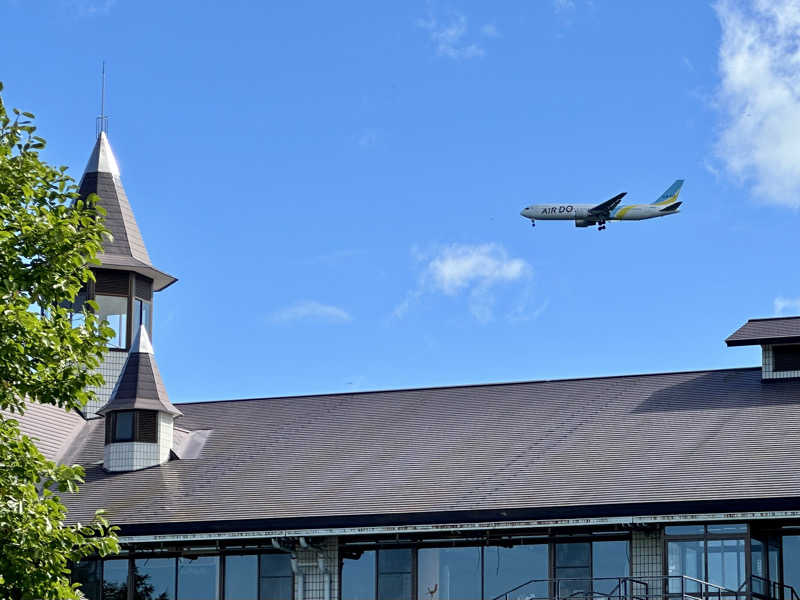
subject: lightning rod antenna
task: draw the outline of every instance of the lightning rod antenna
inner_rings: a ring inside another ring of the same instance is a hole
[[[101,99],[100,114],[96,120],[96,135],[99,137],[102,132],[108,134],[108,117],[105,113],[105,85],[106,81],[105,68],[105,61],[102,61],[101,76]]]

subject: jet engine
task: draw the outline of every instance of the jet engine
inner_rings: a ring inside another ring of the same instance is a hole
[[[576,219],[575,222],[575,226],[580,228],[583,227],[588,227],[592,226],[596,224],[596,222],[591,220],[585,219]]]

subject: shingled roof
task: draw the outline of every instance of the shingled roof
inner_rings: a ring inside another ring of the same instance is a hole
[[[104,508],[126,534],[279,528],[284,527],[389,524],[462,520],[507,520],[513,515],[536,519],[577,515],[653,514],[654,506],[715,502],[730,510],[740,501],[800,498],[800,470],[786,467],[800,452],[800,385],[791,380],[762,384],[760,368],[663,374],[181,404],[183,428],[210,431],[204,448],[195,460],[179,460],[136,472],[107,474],[98,463],[103,458],[103,423],[88,422],[69,459],[85,466],[87,479],[79,495],[65,497],[71,520],[88,520],[97,508]]]
[[[104,268],[131,270],[153,279],[156,292],[176,282],[176,278],[155,268],[152,264],[140,231],[121,181],[119,168],[105,132],[100,132],[80,183],[79,190],[81,197],[85,197],[92,193],[98,194],[100,200],[98,204],[106,210],[105,224],[114,238],[103,243],[104,253],[98,256]]]
[[[728,346],[737,346],[784,343],[793,343],[800,342],[800,315],[790,317],[783,317],[752,319],[748,320],[745,324],[725,340]]]
[[[141,325],[130,349],[125,363],[107,403],[96,412],[100,415],[104,415],[109,412],[119,410],[140,409],[162,411],[178,417],[182,414],[169,400],[159,371],[153,355],[153,349],[145,325]]]

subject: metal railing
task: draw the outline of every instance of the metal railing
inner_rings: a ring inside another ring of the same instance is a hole
[[[747,600],[749,595],[744,584],[738,591],[692,577],[685,576],[648,576],[605,578],[579,578],[533,579],[514,587],[490,600]],[[790,588],[793,595],[775,596],[762,595],[759,600],[800,600],[796,593],[788,586],[781,586]]]
[[[800,596],[792,586],[775,581],[767,580],[769,579],[756,575],[751,576],[752,581],[751,588],[753,597],[757,599],[776,600],[800,600]]]

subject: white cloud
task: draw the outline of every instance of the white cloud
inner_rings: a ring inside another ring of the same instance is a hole
[[[554,8],[557,12],[561,12],[573,10],[575,8],[575,4],[574,0],[553,0],[553,4]]]
[[[454,244],[440,248],[432,256],[422,254],[416,249],[411,250],[424,264],[419,283],[394,310],[394,317],[401,317],[406,314],[413,304],[420,300],[425,294],[441,294],[454,297],[462,294],[468,297],[469,310],[477,320],[484,323],[492,320],[494,316],[495,296],[494,291],[497,286],[529,279],[532,273],[530,265],[523,259],[510,257],[505,249],[499,244],[489,243],[476,245]]]
[[[741,180],[752,183],[755,193],[768,202],[800,208],[800,0],[749,0],[745,1],[719,0],[715,6],[722,30],[722,40],[719,53],[721,84],[718,101],[724,113],[724,120],[716,151],[728,171]]]
[[[466,15],[453,11],[447,23],[442,23],[431,13],[427,19],[418,20],[417,25],[429,32],[430,40],[435,46],[437,55],[457,60],[481,57],[485,55],[485,50],[476,43],[468,43],[465,39],[468,30]]]
[[[275,312],[271,316],[271,320],[275,322],[287,322],[310,319],[314,319],[338,322],[348,322],[352,320],[351,315],[343,309],[332,305],[328,305],[313,301],[302,301],[295,304]]]
[[[774,299],[774,312],[776,316],[780,316],[788,314],[800,314],[800,297],[796,298],[788,298],[780,296]]]
[[[494,24],[489,23],[481,26],[481,34],[488,38],[495,38],[502,37],[498,29]]]

